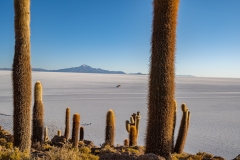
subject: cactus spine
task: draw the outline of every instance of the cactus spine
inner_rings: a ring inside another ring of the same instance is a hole
[[[72,139],[73,147],[77,148],[78,146],[78,141],[79,135],[78,137],[79,133],[80,121],[80,115],[76,113],[76,114],[73,115],[73,119],[72,134]]]
[[[30,0],[14,0],[14,7],[15,15],[14,19],[15,39],[15,51],[13,63],[12,68],[12,74],[13,96],[14,115],[13,120],[14,146],[19,147],[20,150],[30,152],[31,142],[31,103],[32,95],[31,90],[32,86],[31,81],[31,75],[30,52]]]
[[[80,127],[80,141],[83,141],[84,137],[84,127]]]
[[[113,110],[110,109],[107,113],[106,117],[106,121],[105,136],[105,145],[109,145],[112,146],[114,145],[115,135],[115,116]]]
[[[137,126],[133,125],[130,127],[129,140],[129,146],[136,146],[137,144],[137,132],[136,127]]]
[[[187,138],[187,134],[189,125],[190,116],[190,112],[189,112],[187,107],[186,104],[182,104],[182,108],[183,114],[180,126],[178,135],[176,143],[174,150],[174,152],[178,153],[182,153],[184,148],[185,143]]]
[[[35,142],[42,142],[43,133],[44,123],[44,106],[42,100],[42,86],[40,82],[38,80],[35,84],[34,91],[34,99],[33,114],[33,118],[32,123],[33,121],[32,134],[32,141]]]
[[[48,133],[48,129],[46,125],[44,128],[44,139],[43,137],[44,142],[47,142],[49,140]]]
[[[68,140],[70,132],[70,108],[66,108],[66,112],[65,123],[65,129],[64,136],[66,139],[67,140]]]
[[[175,56],[176,29],[177,23],[177,16],[179,0],[154,0],[153,3],[154,8],[153,13],[152,36],[151,45],[152,43],[151,53],[152,51],[151,58],[149,82],[148,105],[148,119],[146,141],[146,153],[152,153],[163,156],[167,159],[171,159],[172,143],[172,137],[174,113],[174,101],[175,83],[175,70],[174,66]]]

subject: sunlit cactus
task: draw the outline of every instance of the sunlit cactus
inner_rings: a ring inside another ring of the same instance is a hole
[[[61,131],[62,130],[58,130],[57,134],[60,138],[62,136]]]
[[[105,136],[105,145],[109,145],[112,146],[114,145],[115,135],[115,116],[113,110],[110,109],[107,113],[106,120]]]
[[[44,142],[47,142],[49,140],[48,133],[48,129],[46,125],[44,128],[44,139],[43,137]]]
[[[125,123],[127,132],[130,133],[130,123],[127,119]]]
[[[124,146],[127,147],[129,146],[129,141],[130,140],[126,139],[124,141]]]
[[[146,149],[145,153],[152,153],[163,156],[168,160],[171,159],[171,156],[173,136],[174,107],[175,83],[175,54],[176,32],[178,10],[179,0],[154,0],[153,3],[154,8],[153,13],[152,35],[151,44],[152,44],[151,49],[150,65],[149,82],[148,105],[148,120],[147,124],[146,145]]]
[[[34,143],[37,142],[42,142],[43,135],[44,123],[44,106],[42,100],[42,86],[40,82],[38,80],[35,84],[34,91],[34,101],[32,121],[33,122],[32,127],[32,140]]]
[[[65,123],[65,129],[64,136],[66,139],[67,140],[68,140],[70,132],[70,108],[66,108]]]
[[[179,153],[183,153],[183,150],[186,142],[188,130],[189,123],[190,117],[190,112],[189,112],[187,107],[186,104],[182,104],[182,108],[183,114],[180,126],[178,135],[176,143],[174,150],[174,152]]]
[[[137,133],[136,126],[132,125],[130,128],[129,139],[129,146],[136,146],[137,144]]]
[[[13,143],[15,147],[19,147],[20,150],[30,152],[31,142],[31,111],[32,91],[31,93],[32,88],[31,67],[30,60],[31,62],[30,53],[30,0],[14,0],[14,7],[15,15],[14,19],[15,41],[15,50],[13,63],[12,68],[12,75],[13,97],[13,107],[14,105],[13,114],[13,127],[14,141]]]
[[[73,119],[72,134],[72,139],[73,147],[77,148],[78,146],[79,134],[80,120],[80,115],[76,113],[76,114],[73,115]]]

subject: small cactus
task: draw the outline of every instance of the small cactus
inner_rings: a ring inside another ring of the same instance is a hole
[[[38,142],[42,142],[43,131],[44,123],[44,108],[42,100],[42,86],[40,82],[38,80],[35,84],[34,91],[34,100],[33,113],[32,118],[33,116],[32,123],[33,121],[32,130],[32,141],[33,143]]]
[[[129,147],[129,140],[127,139],[124,140],[124,145],[125,147]]]
[[[66,108],[66,112],[65,123],[65,129],[64,136],[66,139],[67,140],[68,140],[70,132],[70,108]]]
[[[136,146],[137,144],[137,133],[136,126],[132,125],[130,128],[129,141],[129,146]]]
[[[72,134],[72,139],[73,147],[76,148],[78,147],[78,141],[79,135],[78,137],[79,132],[80,122],[80,115],[76,113],[76,114],[73,115],[73,119]]]
[[[58,130],[57,134],[60,138],[61,136],[61,130]]]
[[[174,100],[174,110],[175,108],[174,115],[173,128],[172,135],[173,139],[172,140],[172,151],[174,151],[174,136],[176,124],[177,116],[177,102],[178,101]]]
[[[80,141],[83,141],[84,137],[84,127],[80,127]]]
[[[182,108],[183,114],[180,126],[178,135],[176,143],[174,150],[174,152],[179,153],[179,154],[183,152],[184,146],[187,138],[187,134],[189,125],[190,116],[190,112],[189,112],[187,107],[186,104],[182,104]]]
[[[48,133],[48,129],[46,125],[44,128],[44,139],[43,137],[44,142],[47,142],[49,140]]]
[[[106,120],[105,136],[105,145],[109,145],[112,146],[114,145],[115,133],[115,116],[113,110],[110,109],[107,113]]]

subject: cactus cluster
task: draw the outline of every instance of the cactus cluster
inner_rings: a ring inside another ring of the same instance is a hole
[[[133,115],[131,116],[130,117],[130,122],[128,119],[125,123],[127,132],[129,133],[129,145],[132,146],[136,146],[137,144],[138,135],[139,131],[139,127],[141,116],[139,110],[136,115],[136,113],[131,114]]]

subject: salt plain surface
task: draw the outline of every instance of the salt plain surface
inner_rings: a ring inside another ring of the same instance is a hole
[[[49,127],[50,138],[54,136],[58,130],[64,131],[65,111],[66,107],[70,107],[72,116],[75,113],[80,113],[81,117],[81,123],[85,128],[85,138],[94,141],[95,145],[101,145],[104,141],[104,135],[106,114],[109,109],[113,109],[116,116],[116,144],[123,144],[123,140],[129,136],[125,128],[125,120],[129,119],[130,115],[134,112],[140,111],[142,116],[140,123],[139,145],[144,145],[144,140],[146,131],[147,113],[147,105],[148,79],[147,75],[118,75],[100,74],[66,73],[33,72],[32,78],[33,80],[33,86],[36,81],[41,81],[43,88],[43,98],[45,109],[45,125]],[[185,147],[185,151],[191,153],[195,153],[199,151],[204,151],[209,152],[227,159],[232,159],[240,153],[240,83],[240,79],[226,78],[211,78],[189,77],[176,77],[176,99],[178,103],[177,128],[177,133],[182,113],[181,114],[180,103],[186,103],[191,111],[191,118],[189,132]],[[12,102],[11,71],[0,71],[0,125],[5,129],[12,131],[12,119],[13,107]],[[115,88],[119,83],[123,87]],[[92,125],[84,125],[90,123]]]

